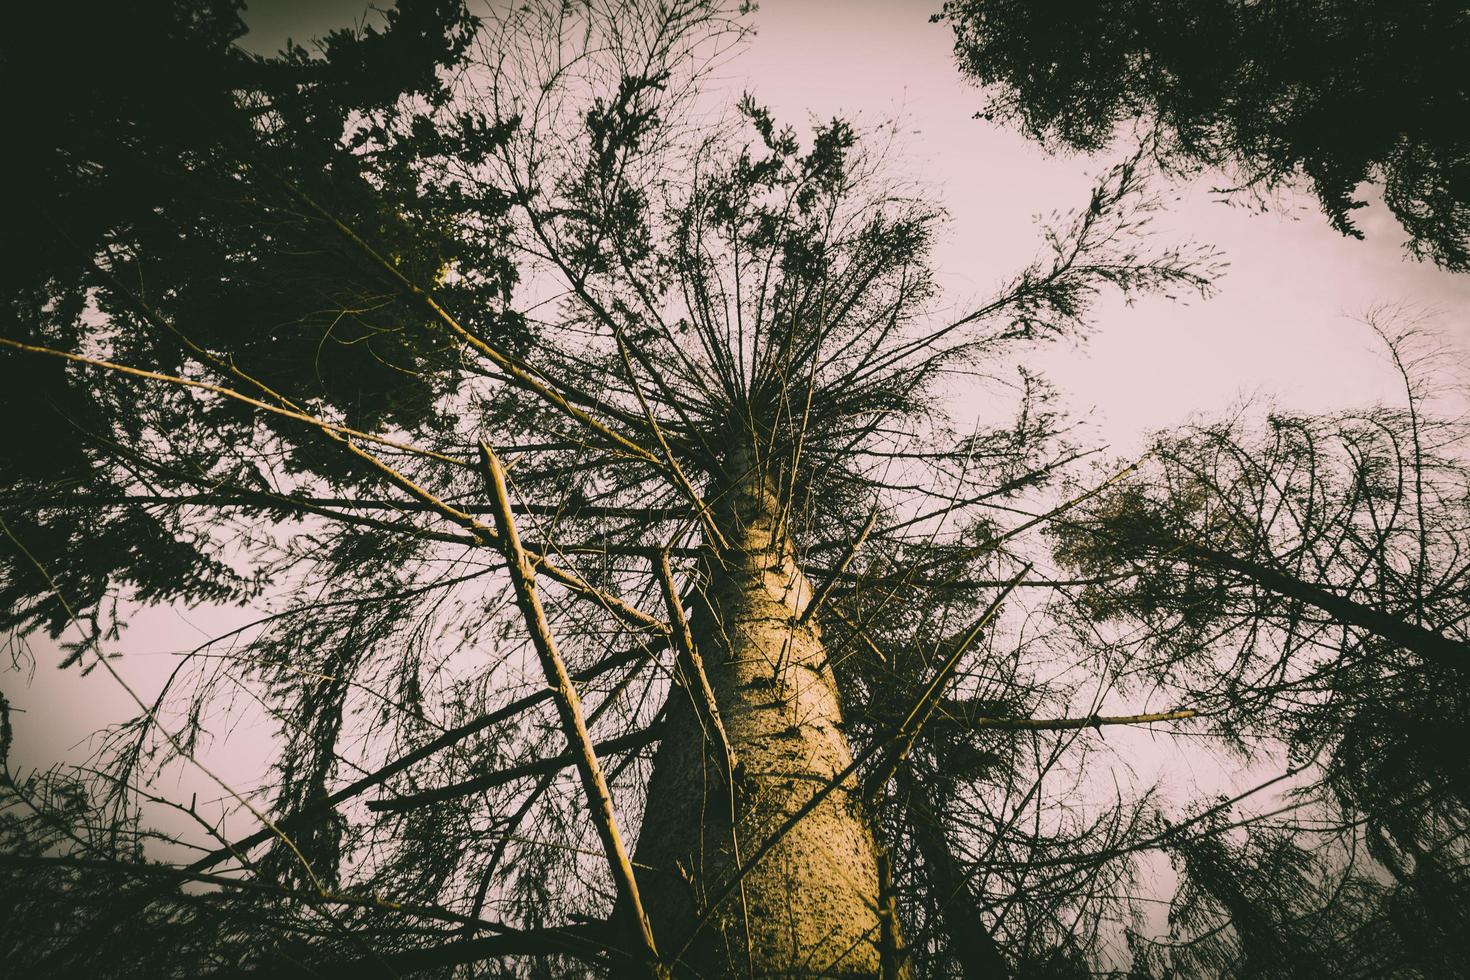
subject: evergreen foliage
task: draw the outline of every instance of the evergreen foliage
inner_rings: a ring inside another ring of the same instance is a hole
[[[1463,77],[1470,52],[1470,17],[1462,0],[1377,0],[1367,3],[1338,0],[1106,0],[1066,0],[1041,5],[1017,0],[948,0],[937,17],[953,26],[959,70],[988,89],[984,115],[1016,123],[1030,136],[1052,146],[1093,152],[1110,144],[1118,128],[1140,122],[1155,141],[1158,156],[1179,168],[1224,167],[1240,181],[1240,189],[1266,190],[1298,179],[1310,185],[1331,225],[1344,234],[1362,238],[1351,214],[1365,203],[1355,197],[1363,181],[1381,185],[1384,201],[1407,233],[1409,252],[1457,272],[1470,268],[1470,149],[1462,121],[1470,111]]]
[[[848,950],[794,950],[852,976],[1452,976],[1464,933],[1464,723],[1465,477],[1460,428],[1432,416],[1400,344],[1408,407],[1317,418],[1236,419],[1161,436],[1145,460],[1096,472],[1027,353],[1086,333],[1098,296],[1208,293],[1218,264],[1209,248],[1159,244],[1142,160],[1117,164],[1078,209],[1042,222],[1041,251],[985,301],[946,313],[929,253],[944,217],[880,150],[884,136],[835,119],[798,131],[748,96],[726,110],[706,81],[749,30],[748,12],[709,0],[495,5],[475,16],[447,0],[402,0],[378,21],[266,59],[241,52],[238,3],[150,3],[18,12],[0,50],[25,137],[4,164],[22,194],[1,245],[0,403],[19,424],[0,451],[0,627],[64,641],[63,669],[112,674],[130,613],[165,605],[242,618],[190,651],[130,720],[99,734],[87,764],[30,772],[11,758],[12,727],[30,723],[0,700],[0,955],[7,973],[73,977],[693,975],[687,963],[730,955],[729,975],[760,973],[744,886],[773,874],[781,836],[834,798],[874,867],[863,910],[881,927]],[[1178,808],[1146,787],[1121,786],[1105,726],[1166,724],[1262,759],[1282,747],[1292,768],[1244,796]],[[641,863],[659,782],[702,786],[699,805],[731,814],[737,872],[676,869],[708,905],[683,946],[637,912],[669,869]],[[818,787],[808,772],[767,771],[737,712],[799,707],[786,650],[820,651],[811,672],[841,711],[770,734],[799,761],[820,743],[851,763]],[[731,639],[772,594],[790,606],[759,628],[780,650],[732,695]],[[246,737],[266,762],[249,786],[209,769],[212,747]],[[1179,881],[1167,925],[1148,929],[1149,860],[1165,853]],[[1293,796],[1264,816],[1245,801],[1289,781]],[[975,419],[947,412],[960,385],[983,406]]]

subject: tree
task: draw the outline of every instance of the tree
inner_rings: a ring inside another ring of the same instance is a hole
[[[447,96],[435,71],[463,56],[470,23],[455,4],[414,4],[391,16],[386,31],[328,38],[331,59],[316,61],[300,49],[270,63],[247,58],[229,43],[243,31],[231,2],[192,9],[156,2],[132,11],[98,5],[83,30],[70,30],[71,14],[37,11],[20,18],[4,56],[6,81],[21,88],[46,83],[18,110],[27,141],[6,159],[13,185],[28,189],[5,236],[6,336],[18,341],[107,356],[175,374],[228,347],[234,376],[246,365],[270,377],[275,397],[333,407],[344,425],[370,428],[449,425],[434,406],[460,380],[447,346],[423,343],[407,326],[425,319],[320,241],[319,223],[284,195],[283,182],[328,201],[343,219],[375,228],[396,267],[431,280],[453,265],[475,270],[438,287],[476,313],[475,328],[494,331],[515,351],[521,327],[499,313],[515,277],[493,232],[506,204],[493,197],[469,201],[424,166],[435,154],[484,152],[500,135],[478,130],[438,132],[409,96],[434,104]],[[152,389],[140,400],[135,386],[109,374],[82,375],[8,351],[2,368],[8,406],[33,420],[4,451],[6,487],[18,497],[50,498],[58,486],[107,494],[134,478],[157,491],[209,491],[221,480],[246,497],[271,498],[261,474],[231,446],[249,444],[261,424],[293,434],[298,423],[236,403],[203,403],[188,391]],[[7,557],[6,627],[45,622],[55,632],[68,622],[61,595],[78,610],[95,606],[110,579],[132,582],[145,598],[224,599],[251,587],[194,544],[204,541],[180,514],[120,502],[100,515],[30,512],[16,518],[15,535],[69,561],[51,565],[57,589],[37,606],[22,600],[35,586],[35,569],[13,553]],[[345,491],[353,479],[339,451],[302,452],[291,468],[321,474]],[[75,62],[62,67],[34,39],[76,35]],[[265,208],[270,225],[251,224]]]
[[[1151,205],[1137,159],[1110,170],[1078,213],[1051,221],[1042,254],[990,300],[942,317],[927,250],[940,216],[851,125],[834,120],[801,137],[749,97],[720,117],[701,83],[747,29],[738,12],[713,3],[529,4],[471,19],[456,4],[403,1],[382,29],[334,34],[321,52],[255,60],[233,49],[236,6],[159,4],[73,23],[81,69],[9,40],[5,70],[54,96],[28,110],[35,135],[15,161],[34,191],[4,276],[6,409],[38,419],[38,438],[5,444],[3,592],[9,626],[66,638],[75,667],[109,672],[120,622],[137,603],[250,603],[260,616],[188,652],[169,684],[77,771],[4,772],[5,953],[20,969],[65,976],[447,974],[470,962],[510,975],[901,976],[912,972],[1079,976],[1099,964],[1133,854],[1227,832],[1202,817],[1156,833],[1149,795],[1089,803],[1085,790],[1099,728],[1186,720],[1193,709],[1102,714],[1121,675],[1072,581],[1050,577],[1044,529],[1101,520],[1136,469],[1058,494],[1079,458],[1044,383],[1014,363],[1033,345],[1082,332],[1099,290],[1201,292],[1210,286],[1209,250],[1160,248],[1145,235]],[[206,741],[250,712],[273,727],[273,771],[258,787],[234,787],[207,768]],[[943,395],[964,382],[991,396],[980,419],[949,419]],[[223,811],[163,791],[183,771],[225,800]]]
[[[1081,599],[1096,617],[1130,625],[1146,677],[1220,720],[1222,729],[1245,752],[1267,735],[1284,740],[1295,766],[1315,772],[1298,787],[1299,807],[1311,805],[1321,832],[1335,841],[1327,856],[1309,854],[1274,828],[1256,841],[1284,862],[1230,857],[1220,841],[1192,841],[1173,849],[1187,871],[1178,924],[1207,936],[1199,956],[1234,961],[1257,936],[1272,967],[1248,967],[1242,976],[1346,974],[1349,965],[1322,966],[1322,957],[1349,951],[1352,968],[1380,975],[1459,975],[1455,953],[1470,898],[1465,889],[1466,770],[1463,756],[1470,647],[1466,637],[1464,535],[1467,478],[1462,423],[1430,412],[1432,360],[1413,355],[1422,337],[1382,334],[1406,387],[1403,405],[1318,417],[1252,413],[1160,436],[1149,452],[1149,478],[1099,495],[1053,529],[1063,562],[1092,580]],[[1212,896],[1239,942],[1218,947],[1192,888]],[[1295,941],[1281,934],[1313,919],[1354,923],[1355,937],[1333,931]],[[1259,909],[1292,909],[1288,923],[1268,925]],[[1250,896],[1250,889],[1284,888],[1298,898]]]
[[[1370,3],[1213,0],[1204,3],[1074,2],[1039,5],[1017,0],[948,0],[938,16],[954,28],[960,71],[989,89],[984,114],[1016,123],[1030,136],[1052,146],[1093,152],[1108,145],[1119,127],[1134,122],[1144,125],[1161,158],[1182,169],[1224,167],[1240,181],[1237,189],[1265,190],[1300,179],[1310,185],[1331,225],[1344,234],[1362,238],[1350,215],[1364,204],[1353,196],[1364,181],[1382,184],[1385,203],[1409,235],[1409,253],[1458,272],[1470,268],[1470,152],[1458,122],[1467,112],[1461,67],[1470,51],[1470,30],[1464,5],[1456,0]]]

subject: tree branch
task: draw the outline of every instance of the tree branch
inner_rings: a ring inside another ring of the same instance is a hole
[[[410,280],[348,226],[319,204],[292,182],[280,176],[271,174],[289,193],[326,222],[401,289],[420,303],[429,314],[493,363],[516,385],[535,394],[560,411],[606,438],[616,446],[662,470],[665,466],[658,456],[614,430],[576,406],[565,396],[551,386],[563,389],[580,402],[604,408],[599,401],[559,381],[553,382],[543,372],[534,370],[499,351],[473,332],[465,328],[427,292]]]
[[[576,764],[581,757],[579,751],[567,751],[555,756],[510,767],[457,783],[409,795],[373,800],[367,804],[367,809],[374,812],[400,812],[454,799],[499,786],[526,777],[554,773]],[[657,725],[598,743],[591,748],[598,757],[642,748],[657,742],[662,734],[662,727]]]
[[[683,610],[683,602],[674,583],[666,552],[661,552],[657,559],[657,569],[671,626],[671,635],[679,660],[684,687],[695,703],[695,710],[701,717],[701,725],[707,737],[717,743],[725,782],[731,793],[735,793],[740,771],[739,763],[722,721],[715,696]]]
[[[520,542],[511,509],[503,468],[487,444],[480,445],[487,485],[497,509],[494,515],[499,535],[499,544],[507,560],[514,589],[548,685],[554,689],[553,699],[571,750],[577,757],[576,763],[588,803],[589,813],[600,837],[621,899],[627,903],[653,976],[668,976],[660,967],[652,927],[643,908],[631,862],[621,838],[606,780],[587,732],[579,698],[549,628],[535,586],[535,571]]]

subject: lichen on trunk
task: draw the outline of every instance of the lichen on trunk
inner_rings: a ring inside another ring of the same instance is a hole
[[[734,453],[727,463],[728,483],[711,494],[714,518],[729,548],[705,559],[692,627],[739,770],[734,793],[725,783],[716,745],[704,735],[693,692],[677,686],[671,692],[664,739],[655,759],[636,856],[639,886],[664,958],[679,956],[674,975],[707,977],[880,977],[879,882],[874,840],[851,776],[781,837],[780,841],[711,912],[708,900],[727,890],[733,871],[853,761],[842,723],[835,681],[816,621],[798,622],[813,590],[797,563],[770,475],[747,453]]]

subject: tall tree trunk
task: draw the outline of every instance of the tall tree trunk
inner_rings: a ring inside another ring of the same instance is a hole
[[[961,864],[952,851],[942,824],[942,815],[936,795],[919,787],[907,769],[901,769],[897,775],[899,790],[909,801],[910,828],[924,862],[925,881],[931,902],[937,907],[949,941],[949,951],[960,966],[965,980],[1009,980],[1011,969],[979,913],[969,881]]]
[[[664,958],[682,954],[674,974],[705,977],[797,977],[874,978],[882,975],[879,883],[873,836],[859,805],[852,778],[801,819],[710,913],[708,901],[729,886],[733,870],[853,760],[842,726],[835,681],[815,621],[797,625],[812,586],[797,565],[770,479],[745,453],[734,453],[728,464],[732,485],[712,495],[715,522],[730,548],[722,555],[709,557],[703,601],[696,603],[692,627],[740,774],[734,795],[723,780],[720,747],[704,736],[696,691],[676,687],[671,696],[664,737],[655,759],[635,860],[640,890]]]

